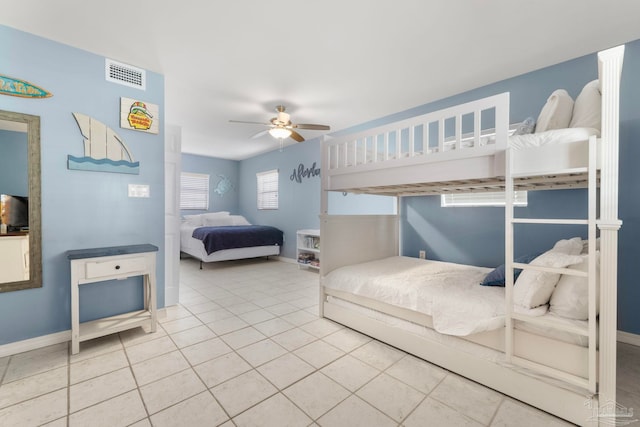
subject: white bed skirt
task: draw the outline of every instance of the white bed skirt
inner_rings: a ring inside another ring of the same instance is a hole
[[[207,254],[202,244],[201,243],[202,248],[186,247],[181,248],[181,251],[190,255],[204,262],[212,262],[234,260],[260,257],[267,256],[277,256],[280,252],[280,246],[275,245],[269,246],[260,246],[216,251],[211,254]]]

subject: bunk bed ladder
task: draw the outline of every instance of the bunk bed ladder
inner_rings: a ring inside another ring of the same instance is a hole
[[[506,151],[505,191],[505,269],[506,275],[505,284],[506,320],[505,343],[505,358],[508,363],[529,369],[535,372],[561,380],[588,390],[595,394],[597,390],[597,364],[596,285],[596,229],[597,219],[596,215],[597,163],[597,139],[593,135],[588,142],[588,166],[584,168],[588,176],[588,208],[587,219],[546,219],[514,218],[514,193],[515,187],[513,169],[513,154],[508,147]],[[588,325],[586,330],[577,327],[558,324],[534,317],[515,313],[513,309],[513,268],[526,269],[578,276],[587,277],[589,301],[588,312]],[[586,225],[588,230],[588,269],[587,273],[572,269],[544,267],[514,262],[514,224],[545,224]],[[588,364],[587,379],[518,357],[514,351],[514,331],[515,321],[526,322],[584,336],[588,341]],[[517,175],[519,179],[524,175]]]

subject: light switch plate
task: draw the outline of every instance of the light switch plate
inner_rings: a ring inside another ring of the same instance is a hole
[[[128,196],[130,197],[143,198],[149,198],[150,196],[150,189],[149,185],[139,184],[129,184],[128,187]]]

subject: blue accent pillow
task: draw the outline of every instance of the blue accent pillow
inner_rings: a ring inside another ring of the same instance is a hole
[[[480,284],[480,285],[485,286],[499,286],[504,287],[506,278],[505,275],[505,266],[506,265],[502,264],[490,272]],[[515,259],[514,258],[514,262],[523,263],[528,264],[540,255],[542,255],[539,253],[522,256]],[[514,269],[514,284],[522,270],[523,269]]]

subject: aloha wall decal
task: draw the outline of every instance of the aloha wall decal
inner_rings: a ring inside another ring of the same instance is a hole
[[[307,178],[318,177],[320,176],[321,169],[316,166],[316,161],[309,168],[305,168],[304,164],[300,163],[298,167],[294,168],[293,172],[290,177],[290,181],[295,181],[299,183],[302,183],[303,178]]]
[[[131,152],[120,136],[119,136],[110,128],[101,122],[91,117],[78,113],[72,113],[77,123],[84,140],[84,157],[76,157],[72,155],[68,155],[68,169],[73,170],[80,170],[102,172],[109,172],[131,174],[139,174],[139,162],[135,161]]]
[[[47,98],[52,96],[52,94],[44,89],[24,80],[18,79],[3,75],[0,75],[0,94],[26,98]]]

